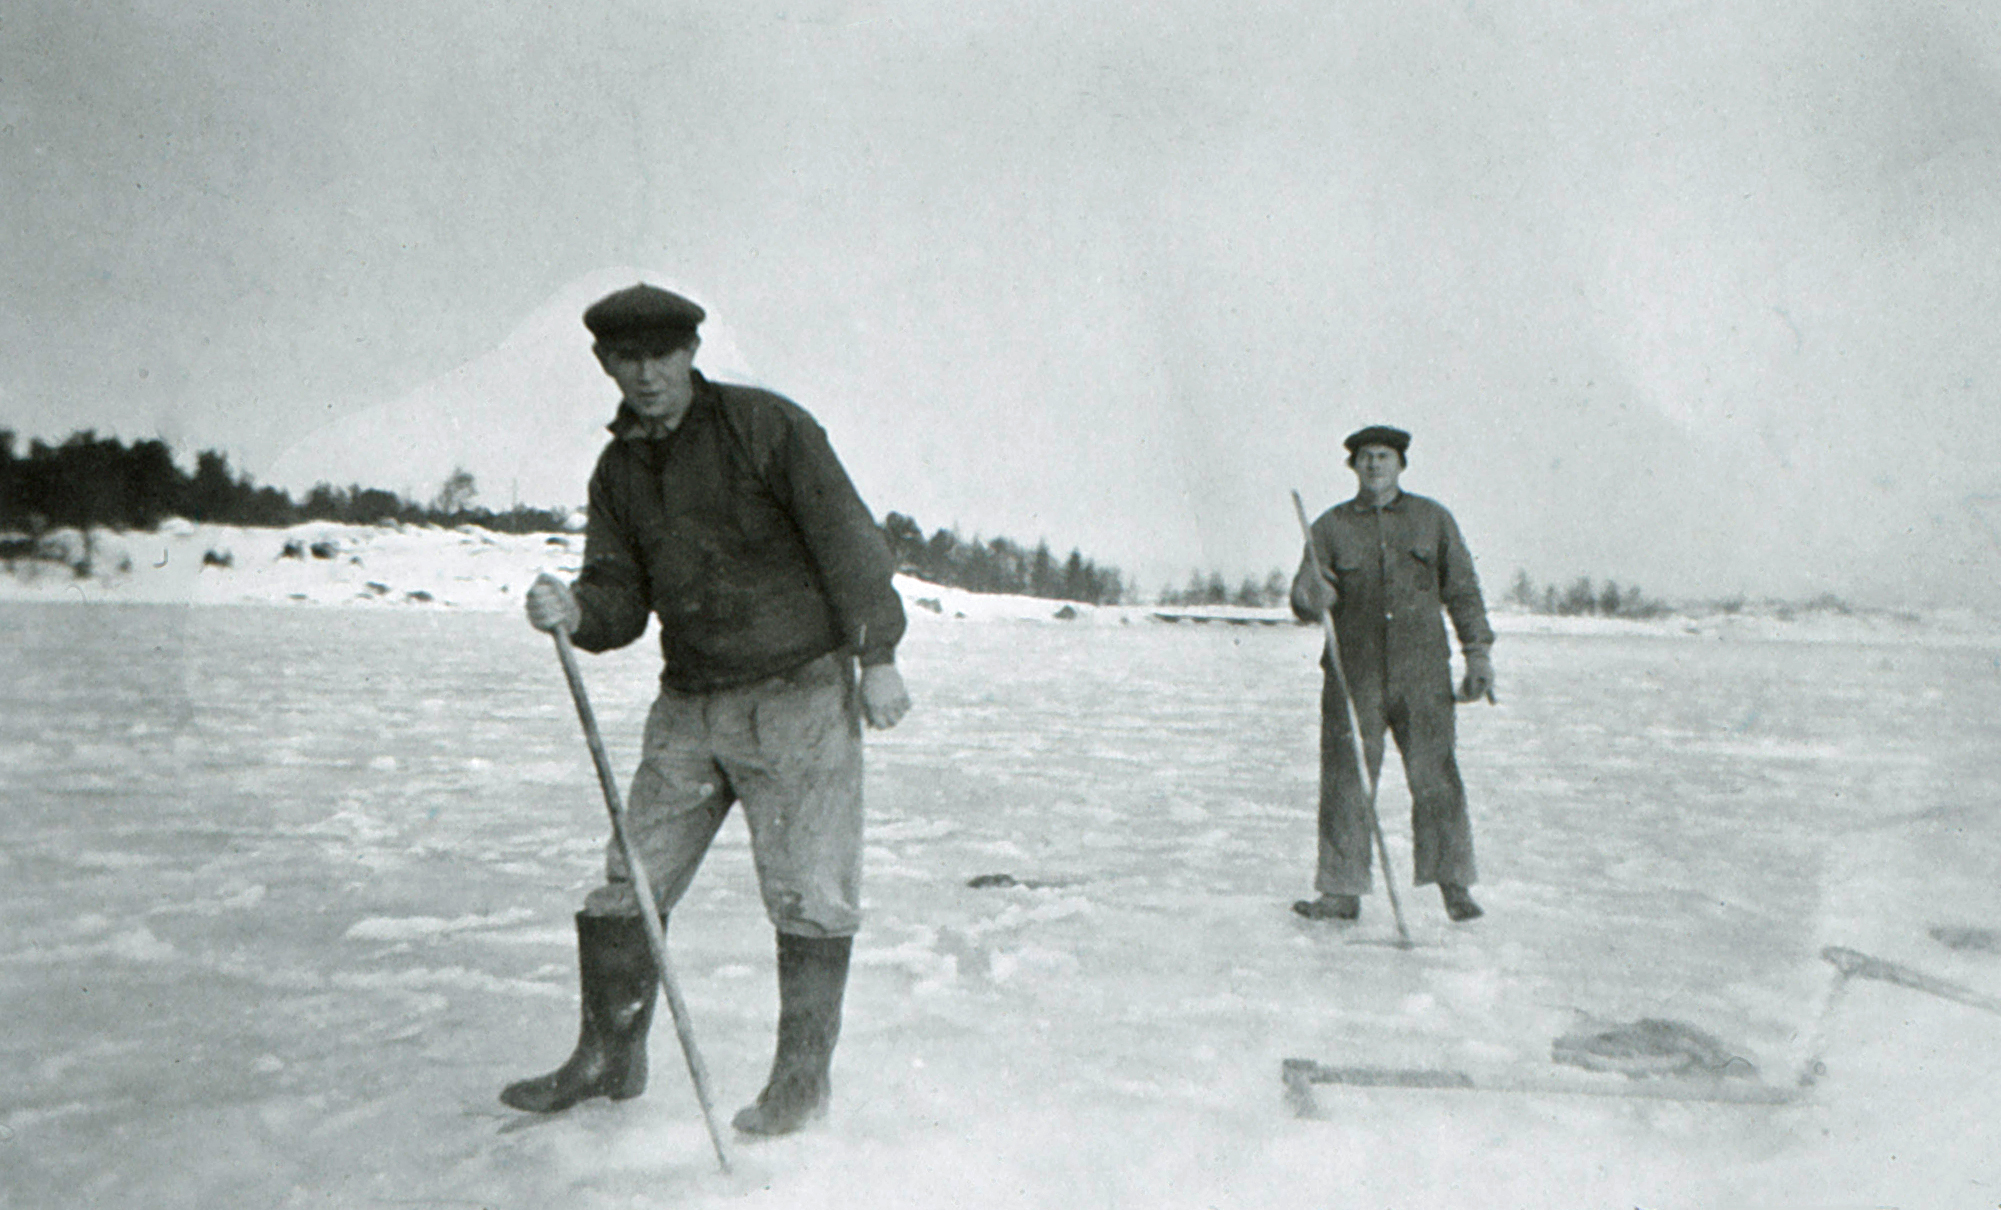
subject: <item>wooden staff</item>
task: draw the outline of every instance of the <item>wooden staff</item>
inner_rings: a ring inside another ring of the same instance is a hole
[[[665,936],[644,865],[626,830],[624,809],[609,759],[591,708],[567,631],[558,625],[551,633],[593,758],[616,840],[626,860],[634,891],[640,903],[640,916],[709,1135],[723,1173],[731,1172],[731,1163],[717,1125],[708,1088],[707,1070],[695,1043],[686,1005],[673,974],[666,949]]]

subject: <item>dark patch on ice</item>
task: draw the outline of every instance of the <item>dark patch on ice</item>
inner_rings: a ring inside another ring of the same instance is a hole
[[[917,598],[912,602],[916,607],[921,608],[933,613],[942,615],[943,609],[942,603],[938,598]]]
[[[1630,1077],[1691,1076],[1757,1078],[1758,1068],[1748,1059],[1729,1050],[1719,1039],[1683,1022],[1647,1017],[1630,1023],[1607,1022],[1585,1017],[1579,1027],[1555,1040],[1552,1046],[1552,1060],[1594,1071],[1622,1073]]]
[[[422,590],[413,590],[405,594],[406,599],[415,602],[429,602],[433,600],[433,596],[429,592]]]
[[[1059,620],[1076,620],[1079,616],[1078,612],[1072,605],[1064,605],[1052,614],[1053,618]]]
[[[967,881],[966,885],[973,889],[1019,888],[1035,889],[1058,888],[1075,885],[1075,879],[1018,879],[1010,873],[1001,872],[977,875]]]
[[[1934,926],[1930,931],[1931,936],[1952,950],[1997,954],[2001,954],[2001,930],[1966,926],[1942,926]]]

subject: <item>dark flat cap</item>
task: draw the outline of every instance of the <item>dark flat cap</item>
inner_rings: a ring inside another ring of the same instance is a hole
[[[676,347],[686,343],[707,315],[698,304],[675,293],[642,283],[611,294],[595,303],[584,312],[583,322],[599,343],[618,346],[639,345],[654,347]]]
[[[1381,425],[1371,425],[1353,433],[1346,438],[1343,445],[1352,453],[1365,445],[1377,445],[1391,447],[1401,455],[1406,454],[1411,441],[1411,434],[1397,428]]]

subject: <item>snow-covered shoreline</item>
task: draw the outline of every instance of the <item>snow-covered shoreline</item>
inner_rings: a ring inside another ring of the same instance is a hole
[[[312,521],[283,529],[209,525],[175,520],[154,531],[62,531],[43,540],[46,557],[13,559],[0,568],[0,601],[207,605],[254,605],[503,610],[518,608],[522,592],[540,571],[570,578],[581,566],[582,534],[500,533],[474,526],[356,525]],[[1726,640],[1827,641],[1984,645],[2001,640],[2001,619],[1962,610],[1851,610],[1771,606],[1676,611],[1645,620],[1525,613],[1491,602],[1492,625],[1503,635],[1607,636]],[[1291,625],[1287,610],[1233,606],[1085,605],[1016,595],[975,593],[898,575],[897,584],[913,620],[1054,621],[1069,624]]]

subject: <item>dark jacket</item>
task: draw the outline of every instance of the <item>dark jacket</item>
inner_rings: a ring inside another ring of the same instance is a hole
[[[888,663],[906,620],[891,580],[893,566],[887,544],[813,417],[787,399],[755,388],[712,383],[696,373],[694,401],[678,427],[662,439],[648,439],[638,417],[623,406],[591,479],[584,565],[575,587],[583,617],[573,641],[587,652],[620,647],[642,635],[650,612],[660,617],[664,685],[685,692],[707,692],[757,682],[834,651],[851,650],[864,665]]]
[[[1450,657],[1441,612],[1449,613],[1464,652],[1483,655],[1493,642],[1473,561],[1450,512],[1429,498],[1402,492],[1381,510],[1370,507],[1358,497],[1326,511],[1311,525],[1319,551],[1333,571],[1340,597],[1334,613],[1344,669],[1359,694],[1365,687],[1432,688],[1441,685],[1450,693]],[[1302,581],[1314,572],[1304,557],[1293,586],[1292,609],[1304,620],[1314,620],[1301,598]]]

